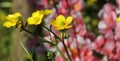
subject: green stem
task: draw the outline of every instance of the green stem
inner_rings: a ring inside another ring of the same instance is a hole
[[[45,26],[43,24],[43,27],[52,33],[55,37],[56,38],[57,38],[61,41],[62,41],[54,32]]]
[[[40,36],[32,32],[31,32],[24,28],[21,29],[25,31],[28,33],[29,33],[34,36],[38,37],[42,42],[44,42],[54,45],[53,43],[46,40]]]
[[[62,43],[64,47],[68,57],[70,61],[72,61],[72,60],[68,51],[66,46],[64,42],[64,32],[62,32]]]
[[[24,44],[21,39],[23,39],[21,37],[21,33],[19,32],[18,31],[19,35],[19,42],[22,47],[30,58],[31,61],[33,61],[32,56],[26,48]]]
[[[64,60],[64,61],[68,61],[67,60],[62,52],[58,47],[56,44],[55,47],[56,49]]]
[[[66,46],[65,45],[64,41],[62,41],[62,43],[64,47],[68,57],[70,61],[72,61],[69,54]]]
[[[30,57],[31,61],[33,61],[31,54],[29,53],[22,41],[18,41],[20,42],[20,44],[25,51],[29,57]]]
[[[56,37],[61,41],[64,41],[62,40],[51,30],[45,26],[43,24],[43,27],[49,31]],[[64,60],[65,61],[67,60],[59,48],[55,45],[56,48]],[[66,52],[68,53],[67,50]],[[64,43],[64,45],[65,45],[65,44]],[[70,55],[69,54],[69,56],[70,56]],[[71,61],[71,58],[70,59]]]

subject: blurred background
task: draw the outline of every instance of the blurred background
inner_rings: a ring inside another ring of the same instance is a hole
[[[31,17],[31,15],[32,12],[38,9],[45,9],[45,7],[41,5],[45,5],[41,3],[43,3],[43,1],[47,1],[47,0],[0,0],[0,61],[30,61],[27,56],[24,50],[23,49],[20,45],[18,41],[19,38],[18,31],[13,29],[8,29],[2,26],[2,24],[5,20],[5,18],[8,14],[18,12],[22,13],[22,14],[24,18],[25,21],[30,15]],[[86,25],[86,27],[89,32],[93,32],[95,35],[99,35],[98,28],[98,21],[99,23],[98,13],[105,3],[109,2],[113,4],[115,4],[115,0],[83,0],[85,5],[83,6],[85,6],[83,10],[82,11],[83,16],[85,25]],[[22,39],[27,45],[26,41],[28,40],[32,40],[28,38],[31,37],[29,34],[22,32]],[[38,60],[39,61],[48,61],[46,57],[46,52],[43,54],[39,55],[39,56],[36,61]],[[43,46],[41,43],[39,46]],[[60,1],[58,0],[54,0],[55,1]],[[48,1],[53,1],[51,0],[49,0]],[[43,51],[45,49],[44,47]],[[36,30],[35,28],[34,30]]]

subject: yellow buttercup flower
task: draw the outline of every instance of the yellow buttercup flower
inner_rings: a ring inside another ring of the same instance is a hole
[[[14,13],[16,14],[11,14],[6,17],[7,21],[3,23],[3,27],[4,26],[8,28],[15,26],[16,26],[17,22],[22,19],[19,19],[22,17],[20,13]]]
[[[56,20],[51,21],[51,25],[56,27],[57,30],[62,30],[67,29],[73,27],[69,25],[72,21],[73,19],[74,18],[70,16],[65,19],[66,18],[62,15],[58,15],[60,16],[56,17]]]
[[[31,18],[30,16],[27,21],[29,25],[37,25],[41,23],[42,21],[42,19],[44,15],[43,13],[42,15],[40,11],[37,11],[33,13]]]
[[[43,19],[44,15],[47,15],[52,13],[52,10],[40,10],[42,11],[37,10],[36,12],[33,12],[32,17],[29,17],[27,21],[29,25],[37,25],[41,23],[42,21],[42,17]]]
[[[118,22],[120,22],[120,16],[115,20]]]

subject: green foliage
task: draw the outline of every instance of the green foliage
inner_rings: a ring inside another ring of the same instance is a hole
[[[105,56],[104,55],[94,50],[93,51],[93,55],[98,58],[101,59]]]
[[[11,40],[12,30],[13,29],[7,29],[2,26],[1,26],[0,27],[0,59],[3,61],[8,61],[10,59],[10,54],[11,42],[12,38]],[[5,15],[4,11],[0,11],[0,25],[3,25],[1,24],[4,22],[6,14]],[[8,57],[9,59],[7,59]]]
[[[55,60],[55,56],[54,52],[50,51],[48,51],[47,55],[49,60],[50,59],[51,61],[55,61],[54,58]]]
[[[3,0],[1,1],[0,2],[0,26],[1,24],[0,29],[0,61],[10,61],[11,57],[10,58],[11,50],[10,52],[11,48],[11,46],[12,38],[11,40],[12,34],[12,29],[7,29],[2,26],[2,25],[5,20],[6,14],[9,13],[10,8],[9,10],[10,5],[6,2],[10,2],[12,0]],[[4,4],[4,2],[5,2],[5,3]],[[8,6],[9,6],[9,7],[8,8]]]

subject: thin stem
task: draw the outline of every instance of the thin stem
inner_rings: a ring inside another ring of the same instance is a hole
[[[79,46],[76,35],[75,34],[76,34],[75,31],[75,26],[73,22],[72,21],[73,26],[73,30],[72,28],[74,34],[75,36],[77,47],[77,51],[79,51]],[[71,11],[70,8],[68,1],[69,0],[66,0],[66,3],[69,10],[69,16]],[[79,52],[78,53],[79,55]],[[80,59],[80,56],[79,57]]]
[[[22,43],[21,33],[19,32],[18,31],[19,35],[19,42],[22,47],[30,58],[31,61],[33,61],[32,56],[26,48],[23,42]]]
[[[70,46],[70,42],[68,38],[67,41],[69,45],[69,49],[72,54],[72,50]],[[73,54],[70,55],[73,56]]]
[[[56,49],[64,60],[64,61],[68,61],[67,60],[62,52],[58,47],[56,44],[55,47]]]
[[[71,59],[68,51],[66,46],[65,45],[64,41],[62,41],[62,43],[64,47],[68,57],[70,61],[72,61],[72,59]]]
[[[24,28],[21,29],[25,31],[28,33],[29,33],[34,36],[37,36],[35,33],[31,32]]]
[[[70,61],[72,61],[72,60],[68,51],[66,46],[64,42],[64,32],[62,32],[62,43],[64,47],[68,57]]]
[[[40,36],[32,32],[31,32],[24,28],[21,29],[25,31],[28,33],[29,33],[34,36],[38,37],[42,42],[44,42],[54,45],[53,43],[46,40]]]
[[[31,54],[29,53],[22,41],[18,41],[20,42],[20,44],[25,51],[29,57],[30,57],[31,61],[33,61]]]
[[[43,24],[43,27],[52,33],[55,37],[56,38],[57,38],[61,41],[62,41],[54,32],[45,26]]]
[[[64,60],[64,61],[68,61],[67,60],[64,55],[59,48],[55,45],[55,47],[60,54]],[[45,26],[43,24],[43,27],[49,31],[56,37],[61,41],[64,41],[62,40],[51,30]],[[70,60],[71,60],[71,59],[70,58]]]

